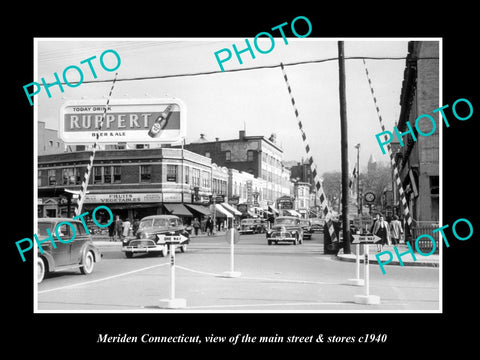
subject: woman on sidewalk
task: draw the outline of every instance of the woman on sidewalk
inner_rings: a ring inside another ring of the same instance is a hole
[[[390,232],[388,223],[385,221],[383,215],[380,215],[379,219],[375,224],[373,230],[373,234],[376,235],[382,239],[377,244],[377,251],[379,252],[383,250],[383,246],[387,244],[390,245]]]

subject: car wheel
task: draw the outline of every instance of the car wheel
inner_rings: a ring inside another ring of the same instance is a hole
[[[94,261],[94,256],[92,252],[93,251],[87,251],[84,255],[82,261],[82,265],[80,268],[81,273],[84,274],[89,274],[93,272],[95,260]]]
[[[187,244],[184,244],[180,246],[180,250],[183,254],[184,253],[187,251]]]
[[[43,258],[39,257],[38,256],[37,265],[37,283],[41,283],[43,281],[45,274],[46,267]]]
[[[133,256],[133,252],[131,252],[127,251],[126,253],[125,251],[125,256],[128,258],[132,258]]]

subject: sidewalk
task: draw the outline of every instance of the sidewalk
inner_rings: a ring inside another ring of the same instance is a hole
[[[424,256],[415,251],[414,252],[415,260],[411,253],[407,253],[408,247],[404,244],[395,245],[399,254],[406,253],[404,256],[400,256],[404,266],[421,266],[438,267],[440,257],[438,252],[428,256]],[[369,247],[369,264],[379,264],[376,255],[382,252],[390,251],[392,255],[392,261],[387,265],[400,265],[400,263],[394,249],[394,245],[385,245],[382,251],[378,252],[376,244],[371,244]],[[338,260],[354,262],[356,261],[356,245],[351,245],[351,254],[343,254],[343,249],[342,247],[337,255]],[[379,257],[381,262],[387,261],[389,258],[389,254],[383,254]],[[363,263],[364,257],[362,247],[360,247],[360,262]]]

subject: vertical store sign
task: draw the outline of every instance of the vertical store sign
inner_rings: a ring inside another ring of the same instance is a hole
[[[181,100],[173,98],[163,98],[161,99],[111,99],[102,123],[103,113],[105,109],[104,100],[99,99],[93,100],[83,100],[67,101],[60,110],[60,123],[59,128],[60,138],[67,144],[89,144],[97,142],[105,144],[122,142],[129,143],[176,143],[186,136],[186,107]]]

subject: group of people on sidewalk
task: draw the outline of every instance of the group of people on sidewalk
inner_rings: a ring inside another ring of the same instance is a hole
[[[200,223],[199,219],[197,218],[194,219],[191,224],[194,230],[194,233],[197,237],[200,228],[202,232],[206,232],[208,236],[213,236],[214,232],[214,223],[213,219],[209,216],[206,221],[205,224]]]
[[[133,222],[129,219],[122,220],[119,215],[116,215],[114,221],[110,224],[109,229],[109,233],[110,241],[121,241],[125,238],[131,235],[135,235],[138,229],[140,221],[136,218]]]
[[[383,214],[376,214],[376,215],[371,228],[371,233],[381,238],[377,244],[377,250],[382,251],[384,245],[398,245],[402,239],[404,232],[402,225],[397,215],[394,215],[390,223],[385,220]]]

